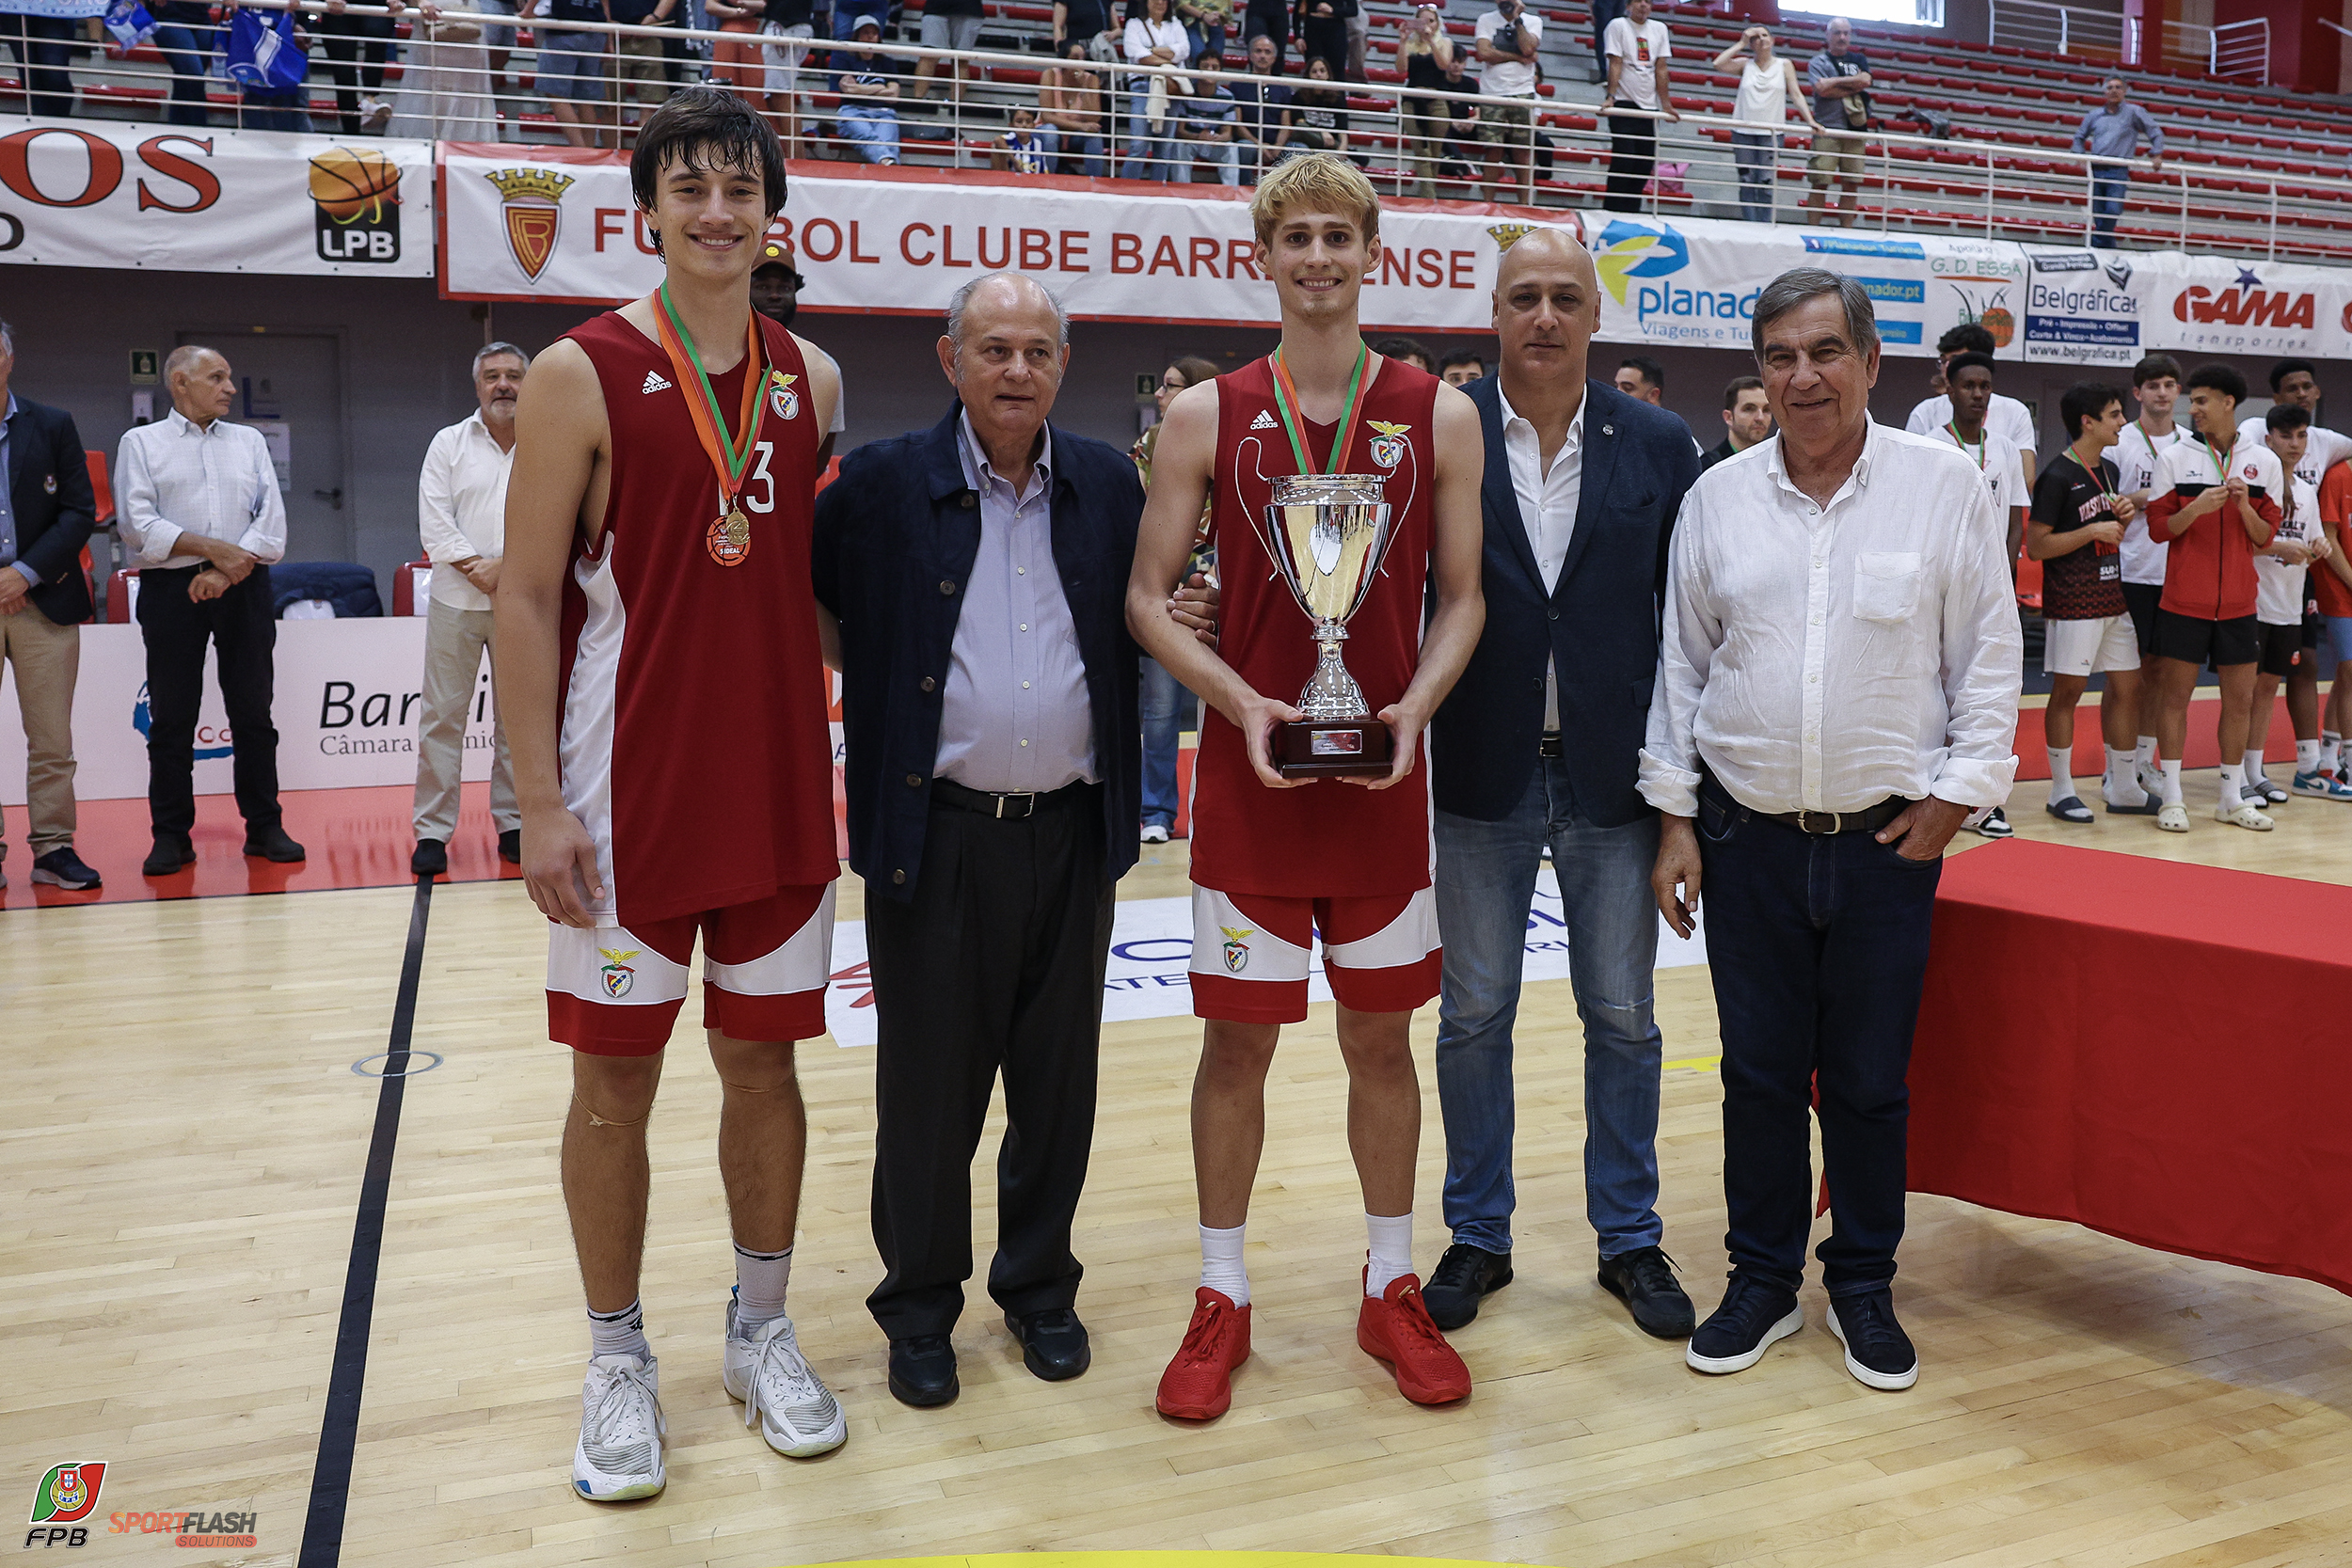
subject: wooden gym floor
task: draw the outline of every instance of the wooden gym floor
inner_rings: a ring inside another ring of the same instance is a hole
[[[555,1167],[567,1054],[543,1038],[543,928],[518,885],[485,881],[432,893],[413,1039],[447,1062],[404,1085],[340,1560],[352,1564],[766,1565],[931,1554],[1090,1548],[1326,1549],[1567,1565],[2307,1565],[2352,1563],[2352,1302],[2320,1286],[2151,1252],[2078,1228],[1915,1197],[1898,1296],[1925,1364],[1915,1391],[1874,1394],[1848,1377],[1810,1290],[1807,1330],[1743,1376],[1702,1381],[1596,1287],[1581,1194],[1581,1039],[1566,982],[1531,986],[1520,1015],[1518,1280],[1454,1338],[1478,1382],[1462,1408],[1415,1409],[1352,1343],[1361,1211],[1342,1137],[1343,1087],[1326,1005],[1284,1043],[1251,1232],[1256,1350],[1222,1422],[1182,1430],[1151,1412],[1152,1389],[1186,1318],[1196,1262],[1184,1102],[1199,1034],[1190,1018],[1118,1023],[1105,1030],[1100,1134],[1079,1231],[1094,1369],[1062,1386],[1033,1381],[978,1288],[958,1335],[964,1394],[950,1409],[918,1414],[887,1397],[884,1343],[861,1307],[878,1274],[866,1226],[871,1063],[822,1040],[801,1052],[813,1144],[792,1300],[803,1344],[850,1414],[848,1446],[811,1464],[772,1456],[720,1389],[715,1363],[731,1257],[712,1154],[716,1085],[691,1029],[682,1030],[651,1134],[656,1177],[644,1301],[664,1376],[672,1484],[661,1499],[613,1509],[578,1501],[566,1484],[586,1338]],[[51,1464],[106,1462],[87,1561],[157,1558],[172,1537],[106,1531],[116,1513],[251,1509],[261,1517],[254,1548],[171,1554],[181,1563],[293,1564],[302,1544],[379,1086],[349,1065],[386,1047],[414,899],[406,888],[0,912],[0,1017],[11,1090],[0,1105],[0,1478],[21,1501]],[[1703,970],[1660,974],[1668,1069],[1661,1139],[1666,1239],[1703,1313],[1722,1288],[1715,1013]],[[2012,816],[2026,835],[2305,878],[2352,876],[2352,810],[2297,800],[2262,837],[2211,821],[2212,772],[2190,775],[2193,833],[2173,839],[2133,818],[2065,830],[2042,814],[2044,784],[2020,784]],[[1442,1136],[1426,1070],[1418,1259],[1438,1255]],[[1150,852],[1123,896],[1184,892],[1183,844]],[[987,1191],[993,1127],[975,1176]]]

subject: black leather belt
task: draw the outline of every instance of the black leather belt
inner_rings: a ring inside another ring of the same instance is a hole
[[[931,782],[932,803],[950,806],[1003,820],[1023,820],[1043,811],[1066,808],[1077,804],[1099,786],[1081,781],[1046,793],[992,792],[972,789],[942,777]]]
[[[1775,813],[1756,811],[1740,804],[1709,779],[1701,792],[1740,819],[1754,818],[1781,823],[1813,836],[1828,836],[1847,832],[1876,832],[1891,821],[1913,802],[1895,795],[1860,811],[1841,813],[1808,811]]]
[[[1542,733],[1539,738],[1539,756],[1555,758],[1564,756],[1562,733],[1558,731],[1550,731]]]

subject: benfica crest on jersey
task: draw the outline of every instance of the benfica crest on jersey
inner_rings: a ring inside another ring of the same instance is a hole
[[[1407,424],[1371,420],[1367,424],[1377,434],[1370,444],[1370,453],[1375,463],[1384,468],[1394,469],[1403,460],[1406,451],[1406,444],[1404,438],[1412,427]]]
[[[782,372],[771,372],[771,407],[779,419],[788,420],[796,418],[800,408],[799,395],[793,388],[799,377]]]

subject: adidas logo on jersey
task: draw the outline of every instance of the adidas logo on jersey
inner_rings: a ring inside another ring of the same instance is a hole
[[[1276,428],[1277,422],[1270,413],[1264,410],[1261,410],[1248,427],[1251,430],[1271,429]]]
[[[648,371],[642,388],[643,393],[649,395],[657,392],[673,388],[674,383],[663,377],[659,372]]]

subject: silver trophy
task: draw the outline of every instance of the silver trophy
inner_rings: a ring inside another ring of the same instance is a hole
[[[1261,541],[1301,608],[1311,620],[1318,655],[1316,667],[1296,703],[1305,720],[1279,725],[1270,749],[1276,770],[1286,777],[1380,775],[1390,772],[1393,736],[1370,712],[1359,686],[1344,666],[1340,646],[1348,637],[1344,623],[1360,608],[1392,542],[1391,509],[1384,499],[1385,475],[1288,475],[1272,481],[1272,503],[1264,509]]]

